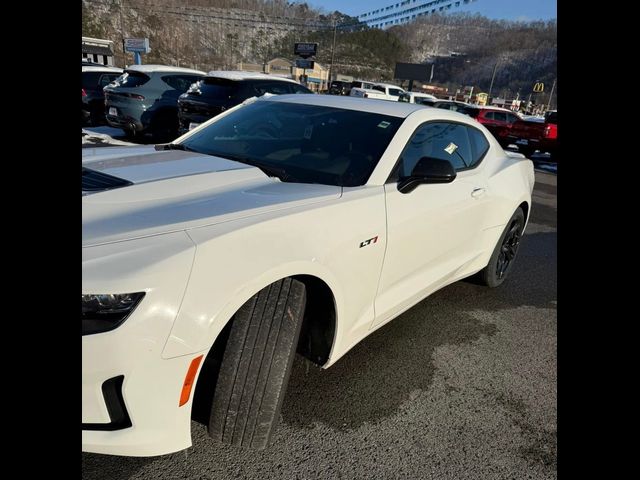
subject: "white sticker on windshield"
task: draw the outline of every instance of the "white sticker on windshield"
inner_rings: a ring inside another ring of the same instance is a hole
[[[451,142],[444,150],[451,155],[452,154],[457,150],[458,146],[455,144]]]
[[[390,122],[386,121],[381,121],[378,125],[378,127],[383,128],[387,128],[390,124]]]

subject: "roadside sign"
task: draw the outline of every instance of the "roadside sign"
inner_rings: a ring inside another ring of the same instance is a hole
[[[308,58],[317,54],[318,43],[296,42],[294,48],[294,54],[304,58]]]
[[[540,93],[544,92],[544,83],[540,82],[536,82],[533,88],[533,92],[536,93]]]
[[[130,52],[145,53],[149,53],[151,50],[149,46],[149,38],[126,38],[124,41],[124,45],[125,51]]]
[[[305,59],[296,59],[296,66],[297,68],[308,69],[314,69],[314,66],[315,62],[311,60]]]

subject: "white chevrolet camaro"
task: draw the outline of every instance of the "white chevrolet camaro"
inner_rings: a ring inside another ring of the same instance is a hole
[[[234,445],[265,449],[276,426],[295,352],[327,369],[365,337],[440,288],[474,274],[489,287],[499,286],[510,273],[530,211],[534,177],[533,164],[521,155],[504,151],[490,133],[470,116],[413,104],[335,96],[286,95],[249,101],[218,116],[168,145],[83,150],[82,419],[83,451],[122,455],[147,456],[175,452],[191,446],[191,419],[206,423],[211,438]]]

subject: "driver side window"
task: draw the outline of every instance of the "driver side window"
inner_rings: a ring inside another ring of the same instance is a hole
[[[445,160],[451,163],[455,170],[461,170],[469,167],[472,162],[472,152],[467,129],[464,125],[446,122],[428,122],[418,128],[405,147],[401,155],[396,177],[405,177],[410,176],[413,169],[419,160],[423,157]]]

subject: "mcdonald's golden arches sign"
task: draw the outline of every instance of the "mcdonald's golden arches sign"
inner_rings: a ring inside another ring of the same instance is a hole
[[[540,82],[536,82],[533,88],[533,92],[538,93],[542,93],[544,90],[544,83]]]

